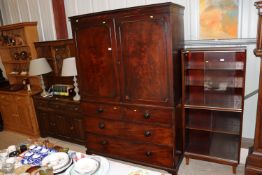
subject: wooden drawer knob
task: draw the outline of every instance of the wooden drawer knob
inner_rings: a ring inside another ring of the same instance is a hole
[[[144,117],[145,119],[149,119],[150,117],[150,115],[147,111],[145,114],[144,112]]]
[[[96,113],[100,113],[104,112],[103,108],[100,108],[96,110],[98,112]]]
[[[152,152],[150,151],[148,151],[144,154],[148,157],[152,156]]]
[[[108,143],[108,141],[104,140],[102,142],[101,140],[101,145],[107,145]]]
[[[150,137],[152,135],[150,131],[145,131],[144,134],[145,137]]]
[[[105,127],[105,123],[101,122],[99,124],[99,128],[102,129],[106,128]]]

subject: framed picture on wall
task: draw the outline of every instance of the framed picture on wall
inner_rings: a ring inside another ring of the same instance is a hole
[[[238,36],[238,27],[239,21],[238,23],[239,15],[239,0],[199,0],[199,39],[230,39],[237,38]]]

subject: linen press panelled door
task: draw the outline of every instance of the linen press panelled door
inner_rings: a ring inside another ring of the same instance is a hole
[[[119,89],[119,85],[117,69],[116,46],[113,20],[106,18],[105,19],[93,17],[88,19],[79,19],[75,21],[74,29],[75,35],[75,40],[77,47],[78,65],[79,75],[83,77],[79,78],[80,81],[80,87],[81,97],[83,101],[89,100],[104,101],[119,101],[120,97]]]
[[[168,65],[173,63],[168,61],[171,60],[171,51],[169,50],[168,43],[170,39],[168,38],[169,18],[166,14],[159,14],[155,15],[145,15],[117,18],[116,23],[118,37],[119,51],[119,57],[122,59],[123,65],[121,66],[123,74],[122,80],[123,96],[125,102],[142,103],[164,105],[173,105],[172,89],[169,80],[169,76],[172,76],[172,71]]]

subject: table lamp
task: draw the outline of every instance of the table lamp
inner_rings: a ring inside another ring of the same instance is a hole
[[[39,59],[34,59],[30,61],[29,70],[29,75],[32,76],[40,76],[41,86],[42,90],[43,90],[41,94],[42,97],[46,97],[50,95],[48,94],[50,93],[46,92],[44,83],[43,78],[43,76],[41,75],[48,73],[52,71],[52,70],[46,59],[47,58],[37,58]]]
[[[62,71],[61,76],[73,76],[74,86],[75,96],[73,98],[74,101],[79,101],[80,99],[79,90],[77,82],[77,77],[76,79],[77,73],[75,57],[70,57],[68,58],[67,58],[63,60]]]

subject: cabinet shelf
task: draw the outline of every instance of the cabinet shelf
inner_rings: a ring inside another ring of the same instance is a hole
[[[220,133],[236,135],[240,135],[240,133],[241,113],[237,112],[225,111],[221,111],[213,110],[215,111],[203,109],[187,109],[185,110],[186,116],[186,128],[194,130],[207,131],[216,133]]]
[[[220,130],[205,128],[200,128],[196,126],[195,127],[193,126],[187,126],[186,129],[191,130],[204,131],[214,133],[226,134],[231,135],[235,135],[239,136],[240,134],[239,132],[235,131],[228,131]]]
[[[16,48],[29,47],[29,45],[16,45],[14,46],[0,46],[0,49],[9,49]]]
[[[29,61],[25,60],[26,61],[18,61],[14,60],[10,60],[8,61],[3,61],[3,64],[29,64]]]
[[[188,86],[200,86],[205,88],[206,89],[211,89],[215,91],[225,91],[229,88],[243,88],[243,77],[235,77],[237,78],[226,77],[222,80],[212,80],[212,82],[211,82],[207,80],[199,79],[195,79],[191,77],[187,76],[186,79],[185,85]],[[212,85],[209,84],[212,83]]]
[[[237,112],[243,112],[241,108],[237,109],[233,108],[217,107],[204,106],[194,105],[185,104],[185,106],[184,104],[185,109],[205,109],[209,110],[222,111]]]
[[[242,111],[242,96],[234,95],[222,95],[222,93],[220,97],[219,95],[214,96],[210,95],[206,96],[203,98],[198,98],[188,97],[185,101],[185,107],[188,108],[207,109],[231,111]]]
[[[230,70],[228,71],[233,70],[231,71],[239,70],[243,71],[244,69],[244,62],[238,61],[234,62],[227,62],[211,63],[207,63],[201,62],[203,63],[193,63],[187,64],[185,65],[185,69],[190,69],[207,70]]]
[[[207,156],[214,157],[231,160],[238,161],[238,155],[239,143],[240,139],[238,135],[233,135],[218,133],[211,133],[206,131],[190,130],[188,131],[187,131],[190,136],[187,143],[186,152],[204,155]],[[199,139],[201,136],[201,140]]]
[[[223,164],[235,166],[239,163],[237,162],[239,161],[226,159],[222,158],[219,158],[215,156],[205,155],[206,154],[197,153],[193,152],[185,151],[185,156],[192,157],[196,159],[198,159],[202,160],[215,162],[220,163],[222,162]]]

